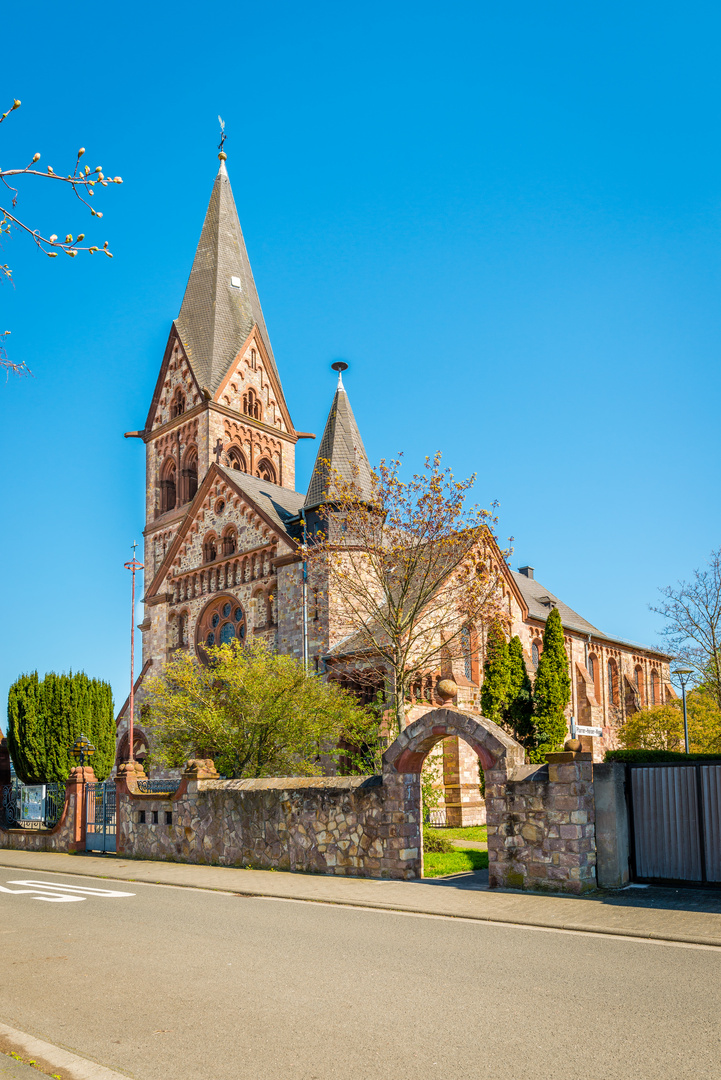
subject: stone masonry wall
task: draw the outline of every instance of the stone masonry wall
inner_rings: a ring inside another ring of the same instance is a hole
[[[403,793],[403,782],[396,775],[386,784],[378,777],[325,777],[246,780],[192,779],[187,773],[174,797],[138,794],[133,782],[118,781],[117,820],[117,848],[120,855],[232,866],[248,866],[365,877],[410,879],[420,877],[420,804],[414,807],[413,792]]]
[[[0,849],[38,851],[73,852],[84,847],[85,843],[82,816],[83,803],[81,790],[69,786],[66,792],[66,798],[62,816],[58,824],[51,829],[4,828],[0,827]],[[0,799],[3,792],[0,788]]]
[[[489,852],[493,849],[505,887],[580,893],[596,888],[595,806],[592,773],[592,755],[588,753],[548,754],[548,765],[523,765],[512,772],[506,784],[504,823],[488,829]]]

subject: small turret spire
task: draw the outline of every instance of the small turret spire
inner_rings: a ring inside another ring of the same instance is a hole
[[[331,369],[338,372],[338,379],[337,390],[345,392],[345,390],[342,379],[342,372],[348,369],[349,365],[345,362],[341,361],[336,361],[331,365]]]
[[[333,370],[338,372],[338,383],[324,431],[304,505],[305,510],[315,509],[332,496],[334,476],[339,475],[344,481],[357,485],[360,497],[369,500],[372,496],[371,469],[362,440],[342,379],[342,372],[348,369],[348,364],[338,360],[331,365]]]

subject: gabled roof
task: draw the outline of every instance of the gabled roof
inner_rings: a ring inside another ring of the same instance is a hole
[[[297,516],[302,503],[302,495],[247,475],[236,470],[226,468],[213,462],[201,483],[164,557],[145,594],[145,602],[157,593],[161,584],[169,572],[188,531],[212,486],[219,478],[228,482],[247,503],[256,511],[293,551],[297,542],[289,534],[285,523],[290,519]]]
[[[596,638],[642,650],[660,656],[668,656],[661,650],[606,634],[586,620],[536,580],[518,572],[512,571],[512,575],[523,597],[528,609],[528,617],[545,623],[552,607],[557,608],[564,628]]]
[[[303,494],[279,486],[234,469],[219,465],[220,471],[226,475],[241,492],[247,496],[254,506],[261,510],[284,532],[288,532],[288,521],[297,517],[303,504]]]
[[[259,329],[282,400],[282,390],[225,165],[222,161],[213,186],[210,200],[180,312],[175,322],[187,356],[200,385],[215,393],[254,326]],[[240,279],[240,289],[231,285],[231,278]]]
[[[316,508],[332,495],[332,476],[336,473],[349,483],[355,481],[361,497],[370,500],[372,496],[371,470],[361,436],[339,373],[338,385],[326,424],[304,505],[306,509]]]

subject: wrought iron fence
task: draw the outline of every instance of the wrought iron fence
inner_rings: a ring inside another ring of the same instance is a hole
[[[137,779],[137,785],[138,791],[143,794],[157,794],[174,795],[180,784],[180,780],[164,779]]]
[[[428,811],[425,824],[430,827],[436,827],[441,828],[447,825],[445,808]]]
[[[61,818],[65,802],[65,784],[26,785],[14,778],[12,783],[3,788],[0,810],[0,821],[5,828],[43,829],[55,826]]]

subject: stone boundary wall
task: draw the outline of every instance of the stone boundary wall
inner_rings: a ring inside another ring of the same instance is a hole
[[[592,755],[588,753],[549,753],[547,765],[523,765],[512,772],[506,784],[506,820],[496,828],[489,827],[488,848],[496,851],[500,878],[505,887],[512,888],[582,893],[596,888],[595,808],[592,771]]]
[[[195,778],[187,772],[175,796],[141,795],[131,776],[117,782],[117,850],[120,855],[196,863],[303,871],[349,876],[408,879],[420,876],[420,806],[408,816],[398,795],[399,784],[384,785],[380,777],[327,777],[230,780]]]

